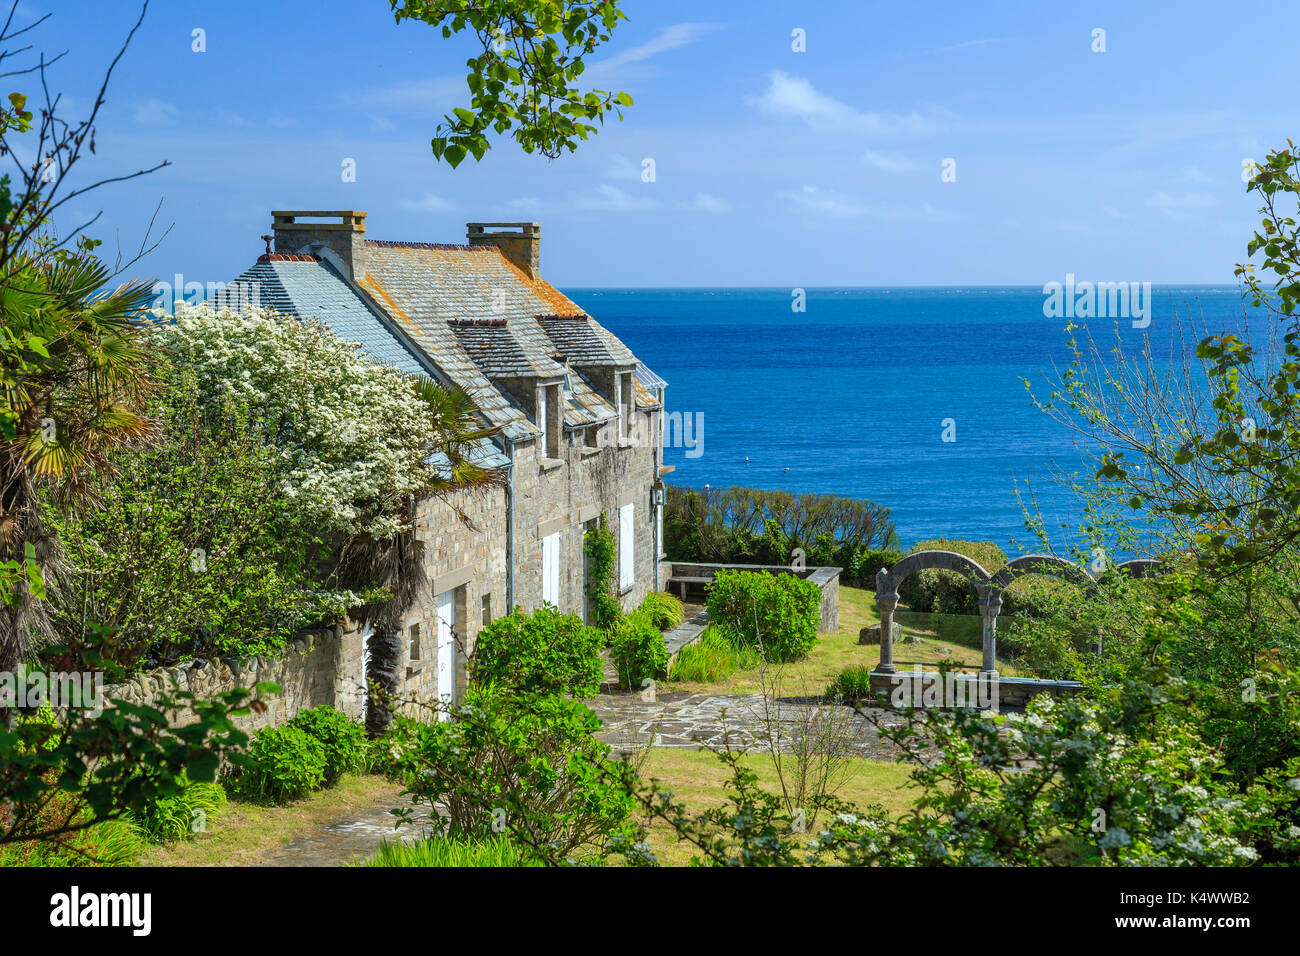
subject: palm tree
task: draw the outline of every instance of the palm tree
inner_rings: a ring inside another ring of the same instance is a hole
[[[430,599],[424,565],[424,546],[415,533],[415,510],[418,502],[433,496],[455,511],[459,520],[472,528],[468,515],[451,500],[454,493],[484,491],[503,482],[503,471],[484,467],[470,460],[470,452],[499,431],[494,427],[483,427],[472,399],[460,388],[441,385],[422,375],[410,378],[416,390],[429,409],[430,435],[428,450],[431,468],[429,485],[416,494],[409,494],[389,504],[404,517],[407,530],[391,538],[356,537],[347,542],[342,553],[340,578],[358,588],[384,587],[387,599],[370,603],[353,612],[361,623],[371,625],[370,653],[366,671],[367,695],[366,731],[372,738],[382,734],[391,720],[403,662],[402,624],[408,611]]]
[[[106,293],[101,290],[113,275],[104,263],[88,253],[57,252],[51,255],[26,255],[10,260],[11,276],[0,285],[0,562],[23,562],[29,553],[42,579],[56,566],[60,554],[57,539],[42,521],[37,488],[45,484],[56,503],[66,507],[83,506],[93,500],[93,475],[112,472],[114,455],[121,449],[140,445],[150,437],[153,428],[142,412],[155,386],[153,358],[142,340],[146,329],[138,319],[153,297],[149,283],[129,283]],[[12,670],[52,636],[47,607],[37,583],[15,575],[0,584],[0,671]]]

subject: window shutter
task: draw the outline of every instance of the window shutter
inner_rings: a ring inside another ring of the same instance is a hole
[[[634,579],[634,504],[623,505],[620,511],[619,544],[619,569],[620,589],[625,589],[632,586]]]

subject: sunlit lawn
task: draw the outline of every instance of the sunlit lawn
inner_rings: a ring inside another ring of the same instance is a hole
[[[658,778],[661,789],[671,792],[693,812],[725,803],[728,797],[726,786],[730,771],[713,753],[701,750],[657,748],[650,751],[642,771],[644,779]],[[836,795],[847,802],[860,807],[879,804],[892,815],[902,815],[911,809],[918,791],[910,785],[908,765],[851,757],[846,764],[847,775]],[[686,865],[695,851],[689,843],[678,842],[674,829],[660,820],[648,826],[648,843],[663,865]],[[741,759],[758,775],[760,787],[771,792],[780,793],[779,782],[770,758],[761,754],[751,754]]]
[[[860,629],[879,622],[872,591],[841,586],[840,591],[840,629],[837,633],[821,635],[806,659],[769,669],[767,678],[769,691],[774,680],[778,683],[777,693],[783,696],[819,696],[842,670],[851,666],[874,666],[879,660],[879,646],[857,644]],[[930,666],[946,659],[950,663],[979,664],[980,658],[981,619],[976,615],[936,615],[899,611],[895,616],[905,635],[920,638],[917,644],[897,643],[894,649],[895,662],[902,668],[915,662]],[[696,692],[725,693],[758,693],[764,688],[764,677],[759,668],[738,669],[726,680],[713,683],[689,682],[671,682],[666,689]],[[999,672],[1009,676],[1016,672],[1009,665],[999,662]]]

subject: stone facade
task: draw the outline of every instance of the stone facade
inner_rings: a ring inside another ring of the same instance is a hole
[[[472,398],[482,422],[496,432],[468,449],[468,459],[507,477],[499,487],[421,502],[415,520],[427,576],[425,604],[412,609],[403,623],[404,697],[434,699],[450,671],[438,661],[440,617],[451,625],[451,693],[464,692],[467,660],[484,625],[517,606],[531,612],[549,598],[560,610],[586,616],[584,534],[605,513],[624,561],[624,536],[631,535],[631,570],[618,596],[628,610],[659,585],[661,508],[651,496],[662,480],[662,421],[666,384],[609,331],[541,277],[541,226],[534,222],[468,222],[465,244],[367,239],[367,213],[357,210],[282,210],[273,212],[274,247],[234,281],[248,300],[285,314],[322,322],[372,360],[461,389]],[[627,532],[620,509],[631,509]]]
[[[658,510],[651,501],[651,486],[658,460],[659,412],[633,412],[652,443],[618,442],[615,424],[602,428],[593,447],[579,442],[587,433],[573,433],[558,459],[541,456],[537,441],[513,448],[512,484],[485,492],[456,494],[446,501],[431,498],[420,505],[417,525],[424,547],[431,602],[413,610],[405,622],[408,659],[406,694],[425,698],[433,694],[436,681],[433,659],[424,659],[426,642],[436,633],[436,599],[438,594],[455,591],[456,683],[462,693],[467,682],[466,658],[473,653],[478,633],[486,623],[509,612],[512,605],[531,612],[543,604],[543,538],[559,533],[558,609],[587,618],[584,534],[605,513],[617,545],[621,532],[618,512],[625,505],[633,506],[633,585],[618,592],[623,608],[631,610],[651,591],[659,588],[658,569],[659,530]],[[507,569],[512,498],[514,551],[513,575]]]

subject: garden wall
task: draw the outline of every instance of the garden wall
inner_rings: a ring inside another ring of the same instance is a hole
[[[163,692],[189,691],[199,699],[210,699],[223,692],[241,687],[250,689],[260,682],[271,681],[281,686],[281,693],[267,696],[267,710],[234,717],[234,722],[241,731],[250,732],[284,724],[300,711],[326,703],[356,719],[361,718],[364,689],[362,674],[362,637],[360,627],[349,619],[338,625],[307,631],[276,653],[244,658],[231,658],[157,668],[133,676],[128,682],[105,688],[106,700],[119,699],[138,705],[154,705]],[[195,721],[194,715],[187,710],[170,716],[181,726]]]

